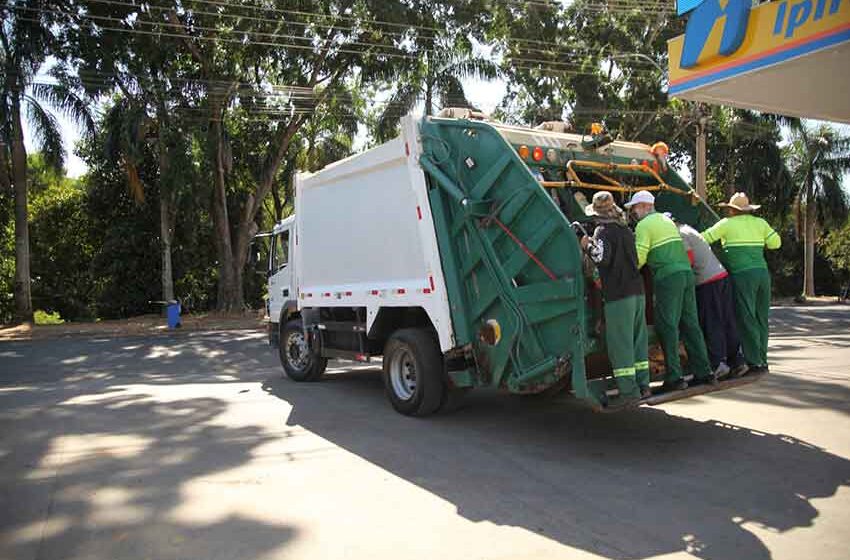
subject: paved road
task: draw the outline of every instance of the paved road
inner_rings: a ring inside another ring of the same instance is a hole
[[[773,373],[756,386],[617,415],[596,415],[569,404],[481,392],[472,395],[470,406],[454,414],[423,420],[401,417],[388,408],[375,367],[331,367],[326,383],[297,384],[281,378],[279,366],[258,332],[185,334],[171,338],[84,339],[0,344],[0,557],[4,560],[143,559],[420,559],[675,558],[692,556],[708,559],[847,559],[850,539],[850,309],[837,307],[808,310],[789,308],[774,312]]]

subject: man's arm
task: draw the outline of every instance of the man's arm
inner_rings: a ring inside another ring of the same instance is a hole
[[[606,266],[610,260],[610,244],[606,237],[606,230],[599,226],[594,232],[593,236],[588,238],[588,242],[586,246],[589,255],[592,261],[597,265]]]
[[[765,245],[767,249],[771,250],[775,250],[781,248],[781,238],[777,232],[763,219],[765,235]]]
[[[638,269],[644,266],[646,262],[648,254],[651,248],[651,241],[649,233],[649,228],[646,227],[643,219],[637,225],[635,231],[635,238],[638,261]]]
[[[721,239],[725,236],[725,231],[728,224],[728,219],[724,218],[700,234],[707,243],[711,244]]]

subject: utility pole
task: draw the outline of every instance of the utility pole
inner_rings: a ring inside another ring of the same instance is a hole
[[[707,116],[700,114],[697,123],[696,150],[695,183],[697,194],[705,201],[707,196],[706,187],[706,127],[708,120]]]

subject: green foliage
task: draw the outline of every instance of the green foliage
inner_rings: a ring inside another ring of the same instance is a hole
[[[850,220],[848,220],[843,227],[832,230],[823,240],[822,244],[824,255],[835,270],[841,274],[846,281],[850,281]]]
[[[34,320],[36,325],[57,325],[65,323],[60,314],[56,312],[49,313],[39,309],[34,311]]]
[[[49,312],[57,311],[64,319],[73,320],[93,318],[93,310],[91,306],[92,290],[90,263],[94,252],[89,237],[89,217],[86,210],[86,194],[79,181],[67,179],[62,174],[56,173],[39,153],[29,157],[30,225],[32,284],[34,306]]]
[[[11,194],[0,189],[0,324],[7,324],[13,320],[15,310],[13,295],[15,270],[14,251],[14,202]]]

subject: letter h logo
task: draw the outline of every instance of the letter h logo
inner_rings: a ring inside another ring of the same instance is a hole
[[[741,45],[745,36],[750,12],[752,5],[752,0],[704,0],[693,8],[686,27],[684,43],[680,64],[681,68],[691,68],[696,66],[713,28],[720,18],[725,16],[721,40],[718,54],[725,56],[733,54]]]

